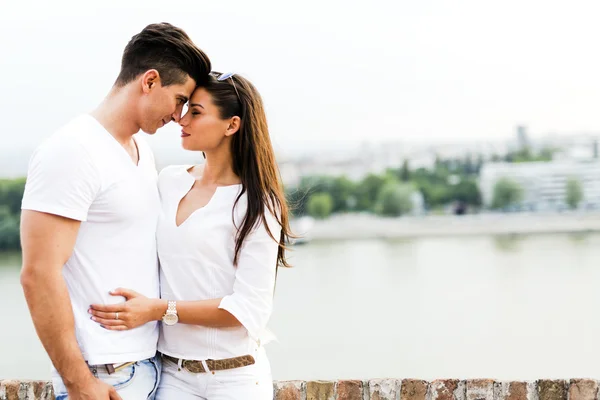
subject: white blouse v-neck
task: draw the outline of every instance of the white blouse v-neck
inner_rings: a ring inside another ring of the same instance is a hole
[[[233,265],[236,232],[246,212],[247,204],[246,194],[242,195],[232,214],[233,206],[241,190],[242,185],[220,186],[205,206],[196,210],[177,227],[176,220],[177,209],[181,200],[189,191],[196,180],[188,171],[191,165],[166,167],[160,174],[158,183],[162,206],[157,231],[157,245],[160,264],[161,298],[169,300],[188,301],[222,298],[219,308],[226,310],[235,316],[243,326],[230,328],[213,328],[179,323],[172,326],[161,325],[161,331],[158,347],[159,351],[173,357],[198,360],[226,358],[255,353],[265,336],[267,323],[271,315],[278,247],[278,243],[270,237],[264,224],[260,223],[247,237],[240,253],[237,267]],[[281,228],[276,219],[266,210],[267,223],[274,237],[279,239]]]

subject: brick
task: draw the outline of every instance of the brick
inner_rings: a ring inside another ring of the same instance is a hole
[[[499,382],[495,383],[495,400],[532,400],[530,394],[530,389],[527,387],[529,386],[527,382],[514,381],[510,382]]]
[[[36,400],[53,400],[55,399],[53,391],[52,383],[50,382],[39,381],[38,383],[37,381],[37,387],[35,388],[35,392]]]
[[[22,381],[19,390],[19,400],[23,399],[24,400],[36,400],[37,398],[34,391],[36,386],[34,381]]]
[[[327,381],[310,381],[306,383],[306,400],[335,400],[335,382]]]
[[[562,380],[538,380],[538,388],[539,400],[566,400],[567,396],[566,381]]]
[[[274,392],[275,390],[274,398],[277,400],[304,400],[303,395],[305,392],[305,383],[302,381],[287,381],[283,382],[276,382],[274,385]]]
[[[432,381],[429,387],[429,400],[465,400],[465,383],[455,379],[447,379],[445,380],[436,380]]]
[[[588,379],[571,379],[568,394],[568,398],[571,400],[596,400],[598,392],[598,382],[594,380]]]
[[[494,400],[494,381],[489,379],[476,379],[472,380],[466,380],[466,400]]]
[[[17,400],[19,399],[18,395],[20,387],[20,382],[13,380],[5,380],[0,383],[0,400]]]
[[[363,382],[359,380],[339,380],[337,386],[337,400],[363,400]]]
[[[397,400],[397,394],[400,392],[399,387],[400,381],[393,379],[373,379],[368,382],[370,400]]]
[[[407,379],[403,379],[401,385],[401,389],[400,400],[426,400],[429,383],[423,380]]]

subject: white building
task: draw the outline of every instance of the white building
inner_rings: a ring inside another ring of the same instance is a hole
[[[521,186],[524,194],[522,204],[526,208],[534,210],[554,210],[566,207],[566,186],[569,179],[574,178],[580,181],[583,189],[583,200],[579,206],[600,208],[600,162],[596,160],[581,161],[573,160],[565,160],[563,161],[519,163],[488,163],[484,165],[480,173],[480,188],[484,205],[488,206],[492,204],[494,187],[497,181],[502,178],[508,178],[513,180]]]

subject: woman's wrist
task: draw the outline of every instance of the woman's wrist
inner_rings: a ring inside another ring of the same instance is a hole
[[[153,310],[154,308],[153,315],[153,320],[161,321],[167,310],[168,306],[168,301],[163,299],[157,299],[154,303]]]

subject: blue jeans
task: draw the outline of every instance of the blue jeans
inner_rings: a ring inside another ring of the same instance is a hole
[[[154,357],[150,359],[139,361],[114,373],[109,375],[106,369],[103,365],[99,366],[89,366],[90,370],[96,378],[114,387],[123,400],[152,400],[158,387],[161,371],[161,362],[159,357]],[[67,390],[62,380],[54,369],[52,376],[52,381],[56,400],[68,400],[68,395]]]

